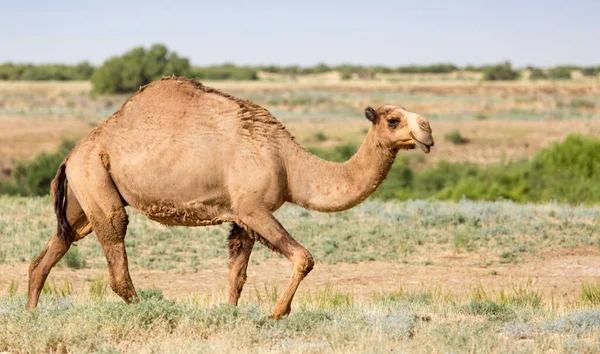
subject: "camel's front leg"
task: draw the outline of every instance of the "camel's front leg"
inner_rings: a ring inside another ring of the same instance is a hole
[[[238,225],[234,224],[230,232],[228,240],[229,256],[229,267],[228,284],[229,302],[232,304],[237,305],[242,290],[247,278],[246,272],[250,256],[255,240],[251,238],[247,231],[242,228]]]
[[[314,265],[314,261],[312,255],[305,248],[292,238],[279,222],[275,218],[270,211],[264,210],[256,210],[241,217],[242,222],[255,232],[261,235],[259,240],[270,248],[284,255],[293,265],[293,271],[291,279],[287,287],[276,304],[273,314],[270,318],[278,319],[290,313],[292,300],[300,283],[304,278],[312,269]]]

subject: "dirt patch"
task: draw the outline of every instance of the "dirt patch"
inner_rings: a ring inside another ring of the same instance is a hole
[[[484,255],[470,253],[466,254],[442,254],[432,258],[432,264],[405,264],[389,262],[372,262],[356,264],[339,264],[331,265],[318,263],[300,287],[299,295],[310,290],[323,289],[328,283],[336,289],[354,294],[355,299],[367,299],[379,292],[391,292],[402,288],[409,291],[416,291],[425,289],[441,291],[445,294],[460,298],[466,296],[479,283],[487,290],[510,290],[512,286],[533,282],[532,289],[537,289],[545,298],[560,302],[570,302],[578,296],[583,282],[594,281],[600,277],[600,253],[587,249],[568,250],[549,256],[544,260],[533,258],[517,264],[498,264],[490,266],[479,266],[479,261]],[[193,273],[184,274],[135,268],[130,269],[137,289],[159,287],[168,298],[181,298],[196,294],[203,296],[224,296],[226,288],[227,268],[224,261],[220,259],[212,266]],[[248,279],[242,299],[246,301],[252,300],[252,291],[270,289],[276,284],[281,291],[285,286],[291,273],[291,265],[284,259],[272,259],[260,264],[249,264]],[[58,267],[52,271],[51,278],[58,286],[65,281],[72,282],[74,290],[87,295],[91,281],[100,278],[108,279],[107,269],[88,269],[76,270]],[[18,283],[18,293],[24,293],[27,286],[27,263],[0,265],[0,292],[6,293],[11,280]]]

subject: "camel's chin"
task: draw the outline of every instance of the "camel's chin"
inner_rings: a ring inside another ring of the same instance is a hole
[[[397,145],[400,150],[412,150],[416,148],[416,144],[412,143],[402,143]]]

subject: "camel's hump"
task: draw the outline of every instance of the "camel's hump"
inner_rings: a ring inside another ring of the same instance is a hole
[[[229,94],[204,85],[196,80],[183,77],[165,77],[142,87],[124,103],[120,110],[113,116],[115,120],[128,125],[144,124],[149,127],[153,126],[158,128],[172,126],[183,130],[189,125],[197,126],[203,123],[207,128],[224,119],[230,121],[237,121],[240,127],[253,131],[272,131],[287,131],[279,121],[264,108],[250,101],[237,98]]]

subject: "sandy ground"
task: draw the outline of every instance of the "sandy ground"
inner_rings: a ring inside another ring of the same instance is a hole
[[[444,294],[459,298],[466,296],[480,283],[488,291],[504,289],[510,293],[513,286],[523,286],[531,282],[530,288],[538,290],[548,300],[559,302],[569,302],[576,299],[581,290],[582,283],[596,281],[600,276],[600,252],[594,248],[568,249],[542,259],[530,258],[521,263],[499,264],[482,266],[485,255],[472,253],[439,255],[432,258],[433,264],[403,264],[377,261],[357,264],[341,264],[331,265],[319,263],[301,285],[299,295],[309,290],[322,289],[329,284],[335,289],[354,294],[355,300],[367,299],[379,292],[391,292],[401,288],[408,291],[429,290],[440,291]],[[137,288],[159,287],[168,298],[183,298],[193,295],[225,298],[227,268],[222,260],[196,273],[181,274],[136,268],[131,269],[132,278]],[[253,299],[253,291],[271,289],[277,284],[280,292],[284,287],[291,272],[290,264],[285,259],[273,259],[259,264],[249,264],[248,279],[242,298],[247,301]],[[72,283],[75,292],[88,294],[90,282],[99,278],[108,279],[108,269],[86,269],[76,270],[63,267],[55,267],[50,276],[59,287],[66,279]],[[24,294],[27,287],[27,264],[23,263],[0,264],[0,292],[6,293],[11,280],[18,283],[18,293]]]

